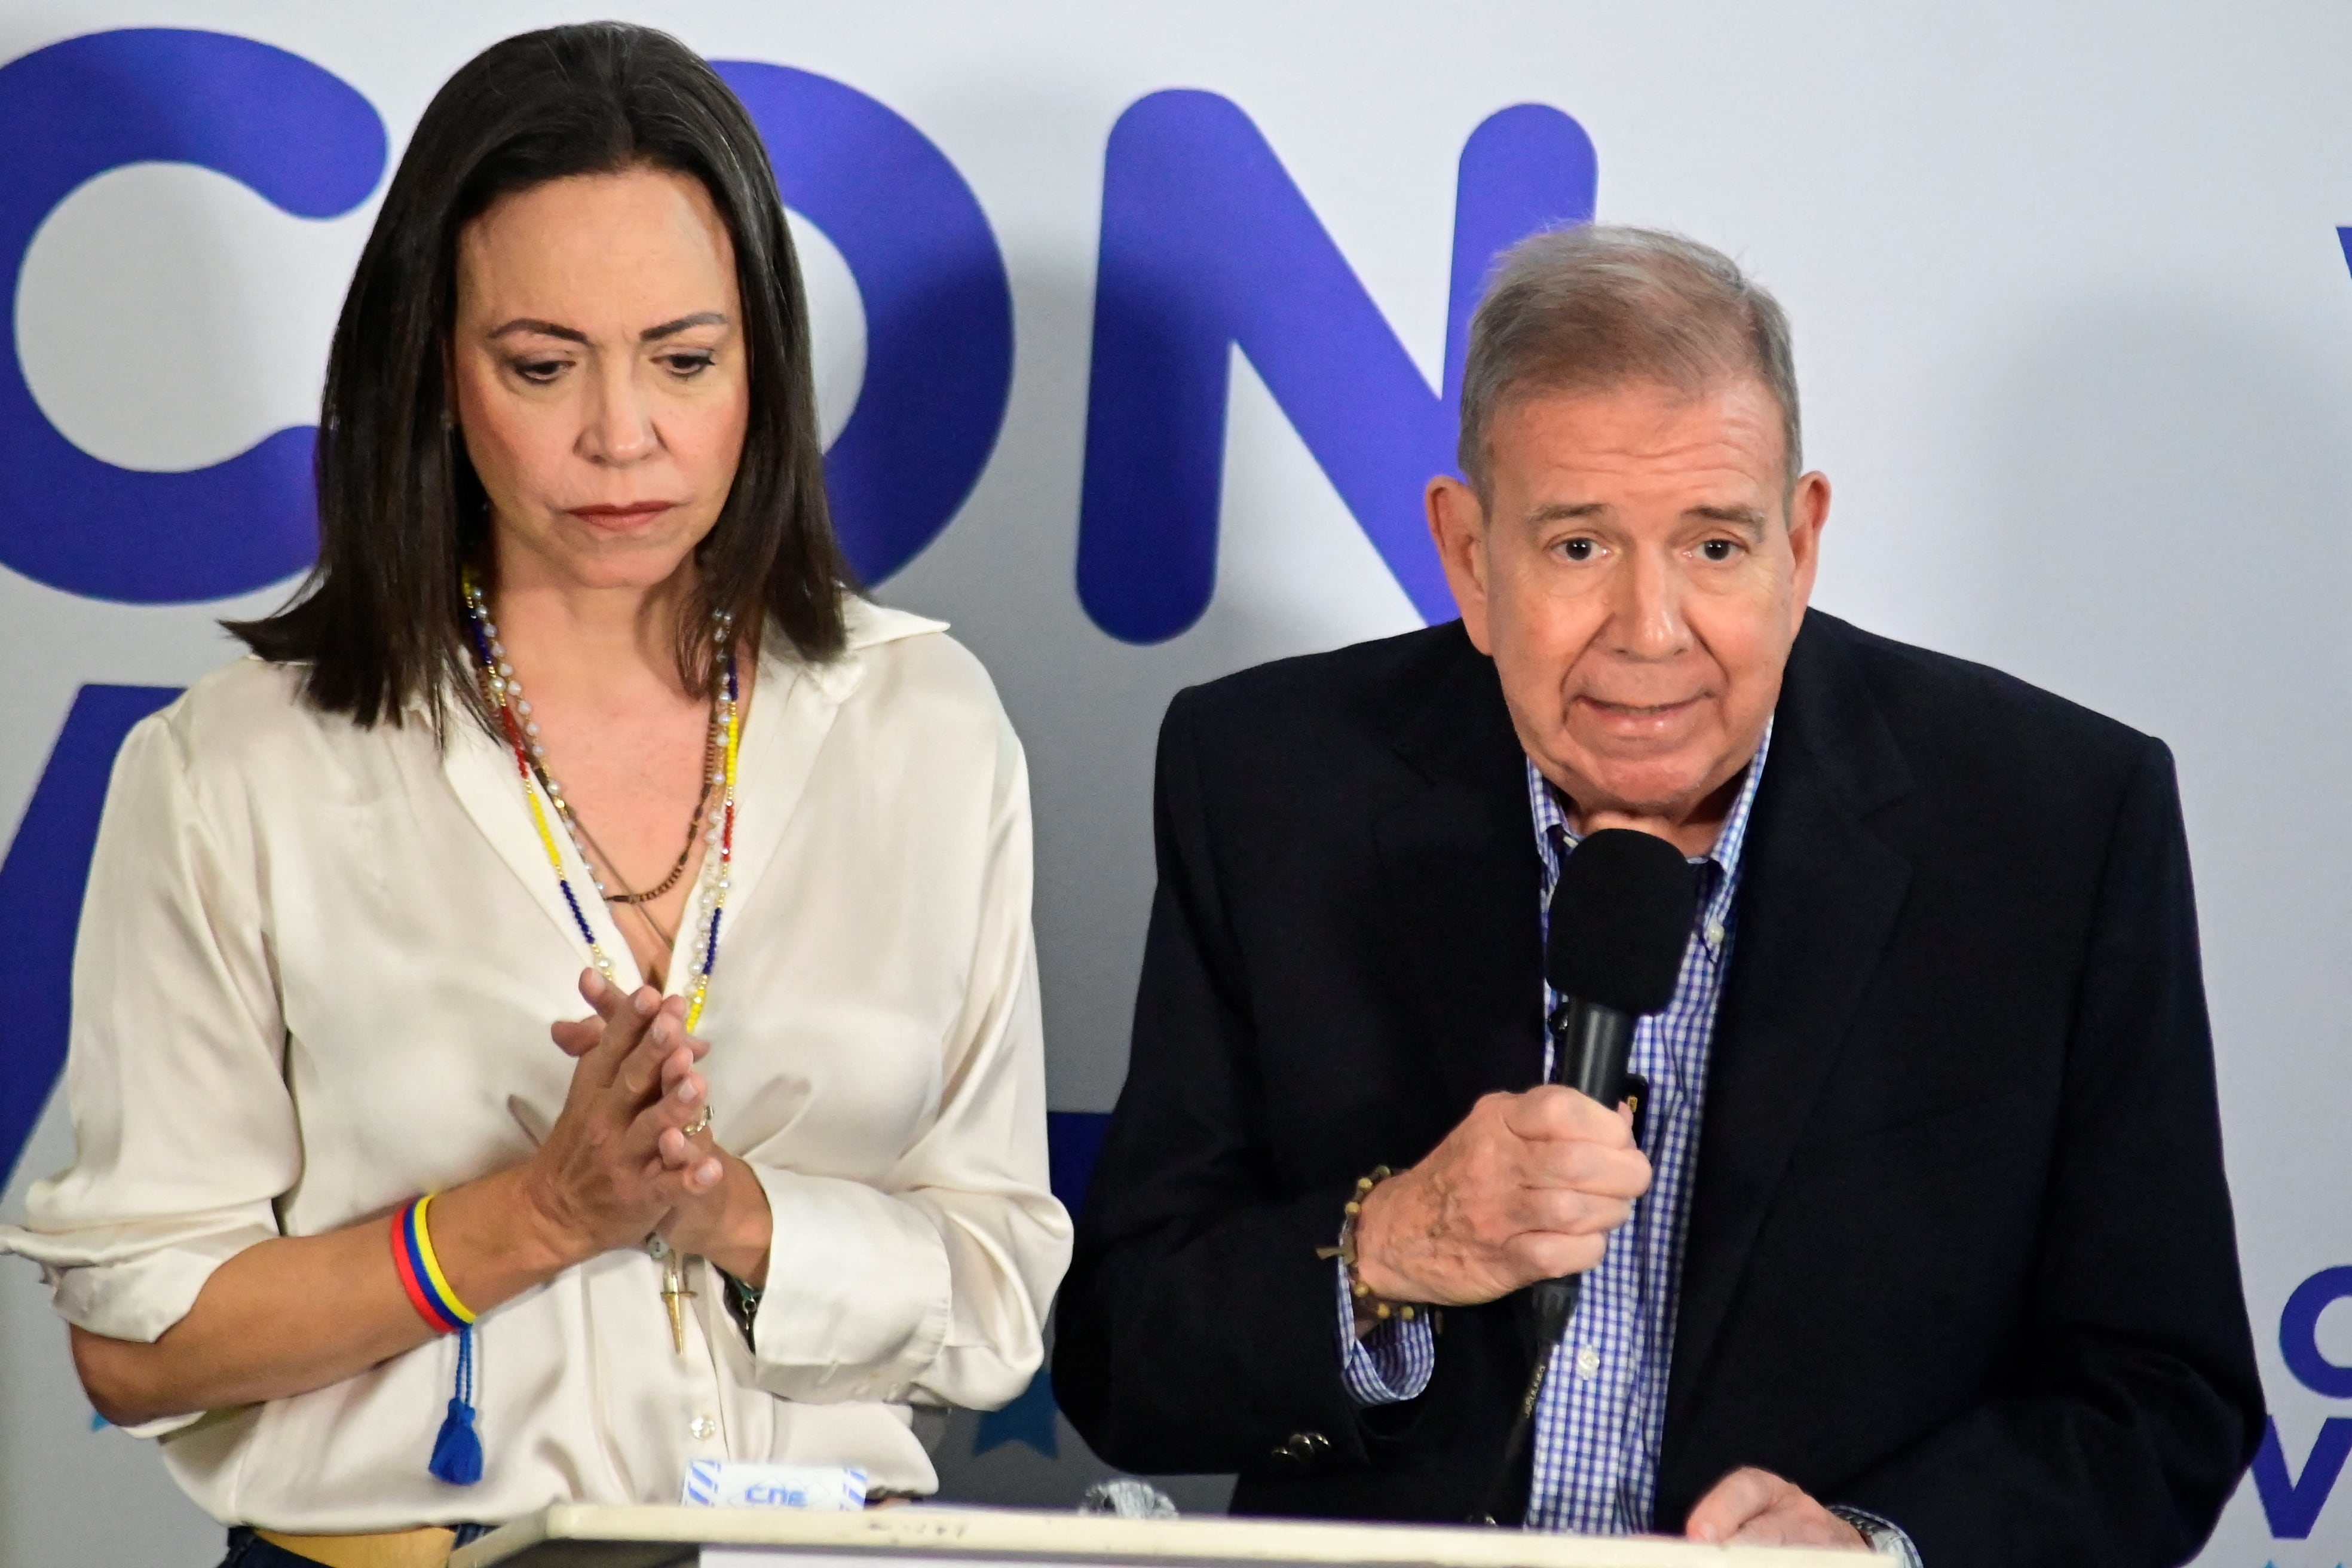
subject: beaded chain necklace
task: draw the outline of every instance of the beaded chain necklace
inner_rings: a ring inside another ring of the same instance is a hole
[[[600,977],[614,984],[614,964],[598,940],[565,868],[563,856],[540,799],[544,795],[565,826],[579,858],[592,868],[568,802],[543,767],[545,750],[538,741],[539,731],[478,584],[468,572],[463,578],[464,598],[485,697],[494,708],[514,758],[532,821],[567,907]],[[718,611],[712,635],[723,658],[723,678],[715,699],[713,734],[720,736],[717,769],[705,768],[706,784],[717,784],[720,796],[716,812],[718,866],[695,910],[696,953],[688,985],[685,1027],[690,1034],[700,1022],[719,948],[722,918],[730,881],[740,737],[740,691],[736,654],[730,642],[733,616]],[[657,1235],[647,1239],[647,1251],[663,1266],[663,1297],[676,1351],[685,1350],[683,1301],[697,1294],[685,1287],[680,1257]],[[604,881],[591,877],[599,894],[611,899]]]

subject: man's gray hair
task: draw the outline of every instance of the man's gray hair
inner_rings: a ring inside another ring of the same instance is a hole
[[[1632,226],[1584,225],[1538,233],[1502,255],[1473,322],[1463,382],[1458,462],[1482,499],[1488,496],[1488,441],[1494,421],[1511,402],[1532,394],[1589,392],[1646,381],[1695,395],[1730,380],[1754,377],[1774,396],[1781,412],[1788,481],[1792,485],[1801,468],[1799,405],[1788,319],[1779,302],[1719,250],[1673,234]]]

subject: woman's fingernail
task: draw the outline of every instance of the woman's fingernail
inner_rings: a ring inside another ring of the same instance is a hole
[[[682,1103],[691,1104],[699,1099],[702,1091],[699,1082],[691,1076],[680,1081],[677,1089],[677,1096]]]
[[[660,1006],[660,996],[649,987],[641,987],[633,996],[633,1005],[640,1016],[652,1016]]]

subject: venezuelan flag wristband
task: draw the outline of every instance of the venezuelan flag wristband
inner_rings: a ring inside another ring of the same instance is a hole
[[[428,1194],[402,1208],[393,1218],[391,1239],[396,1271],[413,1307],[439,1333],[454,1332],[476,1321],[476,1314],[464,1305],[447,1281],[433,1248],[426,1215],[433,1194]]]

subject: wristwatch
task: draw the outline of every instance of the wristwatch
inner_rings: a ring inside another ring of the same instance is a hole
[[[724,1269],[717,1269],[723,1282],[724,1301],[729,1313],[743,1333],[746,1342],[756,1350],[753,1327],[765,1289],[750,1286]]]
[[[1906,1532],[1887,1520],[1865,1510],[1832,1503],[1828,1510],[1854,1529],[1873,1552],[1904,1564],[1906,1568],[1923,1568],[1916,1548]]]

